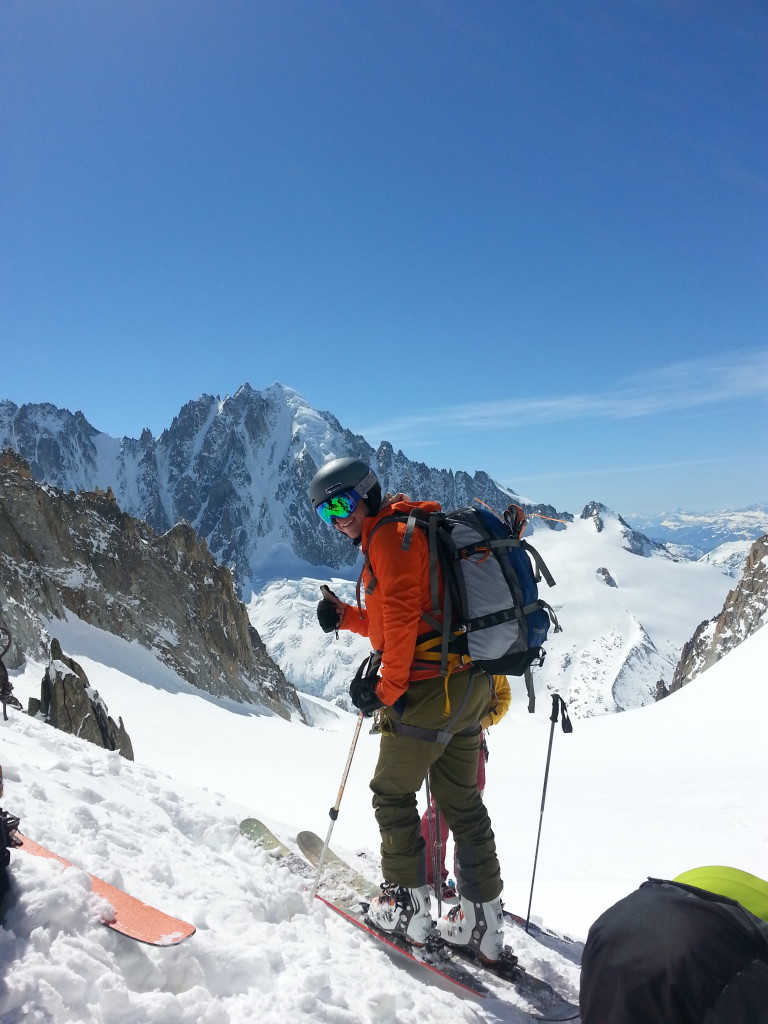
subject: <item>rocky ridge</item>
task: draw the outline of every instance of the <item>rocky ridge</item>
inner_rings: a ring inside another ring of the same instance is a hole
[[[467,504],[477,498],[500,510],[516,497],[485,474],[438,469],[408,459],[385,441],[374,450],[364,438],[345,429],[331,413],[314,411],[296,392],[277,383],[259,392],[246,384],[225,400],[207,394],[186,404],[157,439],[146,429],[139,439],[111,438],[92,427],[81,412],[71,413],[48,404],[16,406],[13,402],[0,402],[0,445],[18,452],[29,464],[35,480],[66,490],[110,490],[121,508],[163,535],[181,520],[191,525],[218,562],[232,570],[240,596],[248,597],[255,578],[291,575],[282,568],[299,561],[306,567],[332,566],[351,569],[358,556],[341,537],[324,528],[313,513],[307,498],[309,483],[318,467],[331,456],[356,455],[375,467],[384,490],[404,491],[414,498],[433,498],[449,508]],[[531,521],[529,533],[539,527],[562,529],[563,524],[537,518]],[[542,505],[553,518],[572,522],[573,516]]]
[[[29,467],[15,454],[5,452],[0,459],[0,606],[14,641],[5,662],[11,667],[22,664],[25,654],[47,661],[52,623],[73,616],[152,651],[189,683],[218,697],[262,705],[284,717],[302,714],[295,690],[269,656],[236,594],[230,570],[217,564],[190,524],[181,522],[159,535],[146,523],[122,511],[111,489],[69,493],[34,481]]]
[[[22,406],[0,401],[0,442],[27,456],[34,479],[62,490],[104,492],[127,514],[161,537],[190,533],[205,542],[215,561],[229,568],[239,596],[248,601],[250,620],[270,643],[269,652],[295,686],[336,698],[357,653],[352,644],[335,654],[318,647],[314,609],[317,596],[300,597],[310,580],[337,579],[337,586],[356,578],[359,554],[338,532],[324,528],[309,506],[306,492],[317,467],[329,458],[352,453],[374,465],[385,490],[402,490],[416,498],[436,498],[446,509],[481,501],[498,510],[520,498],[484,474],[438,469],[410,460],[385,441],[374,450],[362,437],[346,430],[332,414],[314,410],[293,390],[277,383],[260,392],[246,385],[224,400],[208,395],[186,404],[158,438],[145,429],[139,439],[111,438],[92,427],[80,411],[73,414],[50,405]],[[584,575],[570,577],[569,565],[549,561],[560,584],[553,598],[567,634],[551,644],[550,660],[541,673],[545,688],[562,688],[567,678],[571,698],[583,714],[626,709],[654,699],[659,678],[669,681],[683,642],[700,619],[719,606],[725,591],[714,572],[703,575],[693,614],[666,616],[627,583],[638,576],[679,606],[688,574],[677,557],[598,502],[590,502],[578,519],[549,505],[524,505],[530,517],[526,538],[540,531],[533,543],[541,550],[580,537],[574,564],[580,567],[585,543],[594,556]],[[574,601],[585,615],[603,599],[596,592],[586,607],[581,604],[594,582],[613,596],[589,630],[579,630],[568,610]],[[669,632],[669,620],[687,619],[682,630]],[[650,570],[637,573],[625,558]],[[279,590],[287,606],[274,600]],[[717,588],[716,600],[704,599]]]
[[[740,582],[726,597],[721,612],[710,620],[701,623],[691,639],[684,646],[668,692],[675,691],[693,680],[758,629],[764,626],[768,612],[768,533],[756,540],[751,546]]]

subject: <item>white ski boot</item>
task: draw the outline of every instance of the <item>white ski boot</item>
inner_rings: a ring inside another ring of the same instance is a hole
[[[437,923],[438,932],[445,942],[452,947],[463,947],[475,952],[480,959],[494,964],[501,959],[504,946],[503,919],[502,902],[500,897],[486,903],[475,903],[462,896],[458,905],[451,908]]]
[[[382,882],[382,894],[371,900],[366,916],[375,927],[383,932],[400,936],[412,945],[421,946],[425,944],[433,925],[431,914],[430,889],[427,885],[416,888],[407,888]]]

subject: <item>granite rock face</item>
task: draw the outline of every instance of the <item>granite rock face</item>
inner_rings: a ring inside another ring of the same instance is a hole
[[[218,697],[262,705],[285,717],[301,714],[297,693],[268,655],[236,593],[230,570],[218,564],[190,525],[181,521],[162,534],[121,510],[111,489],[69,493],[36,482],[17,456],[6,455],[0,459],[0,605],[14,641],[6,661],[10,668],[23,662],[25,653],[47,660],[47,646],[56,621],[72,615],[125,640],[134,641],[154,653],[189,683]]]
[[[55,637],[51,642],[50,659],[42,680],[40,700],[30,699],[28,713],[33,716],[39,714],[53,727],[86,740],[108,750],[116,750],[128,760],[135,760],[132,744],[121,717],[117,725],[109,715],[107,706],[96,691],[91,687],[84,671],[78,663],[64,654],[58,641]]]
[[[684,646],[669,689],[671,693],[690,682],[757,630],[765,624],[768,607],[768,535],[764,535],[752,543],[741,579],[737,587],[729,592],[720,613],[708,621],[702,622],[689,642]]]

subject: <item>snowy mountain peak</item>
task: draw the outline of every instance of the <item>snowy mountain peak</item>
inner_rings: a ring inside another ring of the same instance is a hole
[[[34,478],[66,490],[112,489],[121,508],[163,533],[179,520],[188,521],[205,540],[217,560],[232,570],[242,594],[247,596],[254,579],[288,574],[285,567],[334,565],[351,574],[358,554],[344,539],[324,529],[313,514],[307,496],[309,483],[317,468],[330,458],[352,453],[374,466],[385,489],[402,490],[416,498],[434,498],[448,508],[470,503],[476,498],[502,510],[512,495],[481,472],[473,474],[434,469],[410,460],[385,441],[376,452],[362,437],[346,430],[332,414],[313,409],[299,393],[277,381],[261,392],[246,384],[225,399],[206,394],[186,403],[156,439],[145,429],[139,439],[115,439],[93,428],[84,416],[46,405],[17,407],[8,401],[0,406],[0,446],[18,451],[30,464]]]
[[[354,645],[342,646],[339,662],[330,647],[321,653],[311,619],[318,585],[300,582],[338,576],[341,584],[357,577],[358,551],[336,532],[324,528],[312,511],[306,494],[313,474],[326,459],[348,453],[373,465],[385,490],[402,491],[417,499],[433,498],[449,509],[474,503],[477,498],[499,511],[518,496],[499,486],[485,473],[439,470],[409,459],[386,441],[376,449],[341,425],[332,413],[315,411],[297,392],[278,382],[259,392],[246,383],[225,399],[207,394],[185,404],[157,439],[146,429],[139,439],[114,439],[92,427],[81,413],[75,415],[50,405],[17,407],[11,403],[0,403],[0,448],[6,445],[25,456],[36,480],[78,492],[110,489],[119,508],[164,536],[177,522],[189,523],[219,564],[229,569],[270,652],[295,685],[327,694],[346,693],[348,670],[358,653]],[[715,613],[729,585],[715,561],[698,569],[696,599],[690,599],[684,562],[628,524],[620,515],[595,500],[577,518],[544,504],[526,507],[531,514],[528,532],[558,581],[553,604],[566,633],[553,638],[543,678],[546,689],[571,690],[581,711],[612,710],[653,699],[659,679],[669,682],[681,648],[701,620]],[[267,596],[266,585],[287,582],[288,616]],[[311,646],[312,672],[296,656],[305,643]],[[306,614],[306,630],[290,615],[294,605]],[[638,641],[636,620],[651,640]],[[621,674],[620,700],[613,685]],[[630,657],[630,652],[642,648],[644,655]],[[644,573],[636,563],[649,563]]]
[[[655,555],[663,557],[673,557],[668,550],[661,544],[651,540],[643,534],[635,530],[618,514],[601,503],[594,501],[587,504],[580,515],[580,519],[592,522],[597,533],[601,533],[608,527],[623,537],[625,549],[632,553],[644,557]]]

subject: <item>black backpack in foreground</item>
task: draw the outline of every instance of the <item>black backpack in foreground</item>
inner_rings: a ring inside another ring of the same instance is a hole
[[[583,952],[580,995],[581,1024],[768,1024],[768,924],[731,898],[672,881],[649,879],[639,889],[604,912],[591,926]]]

